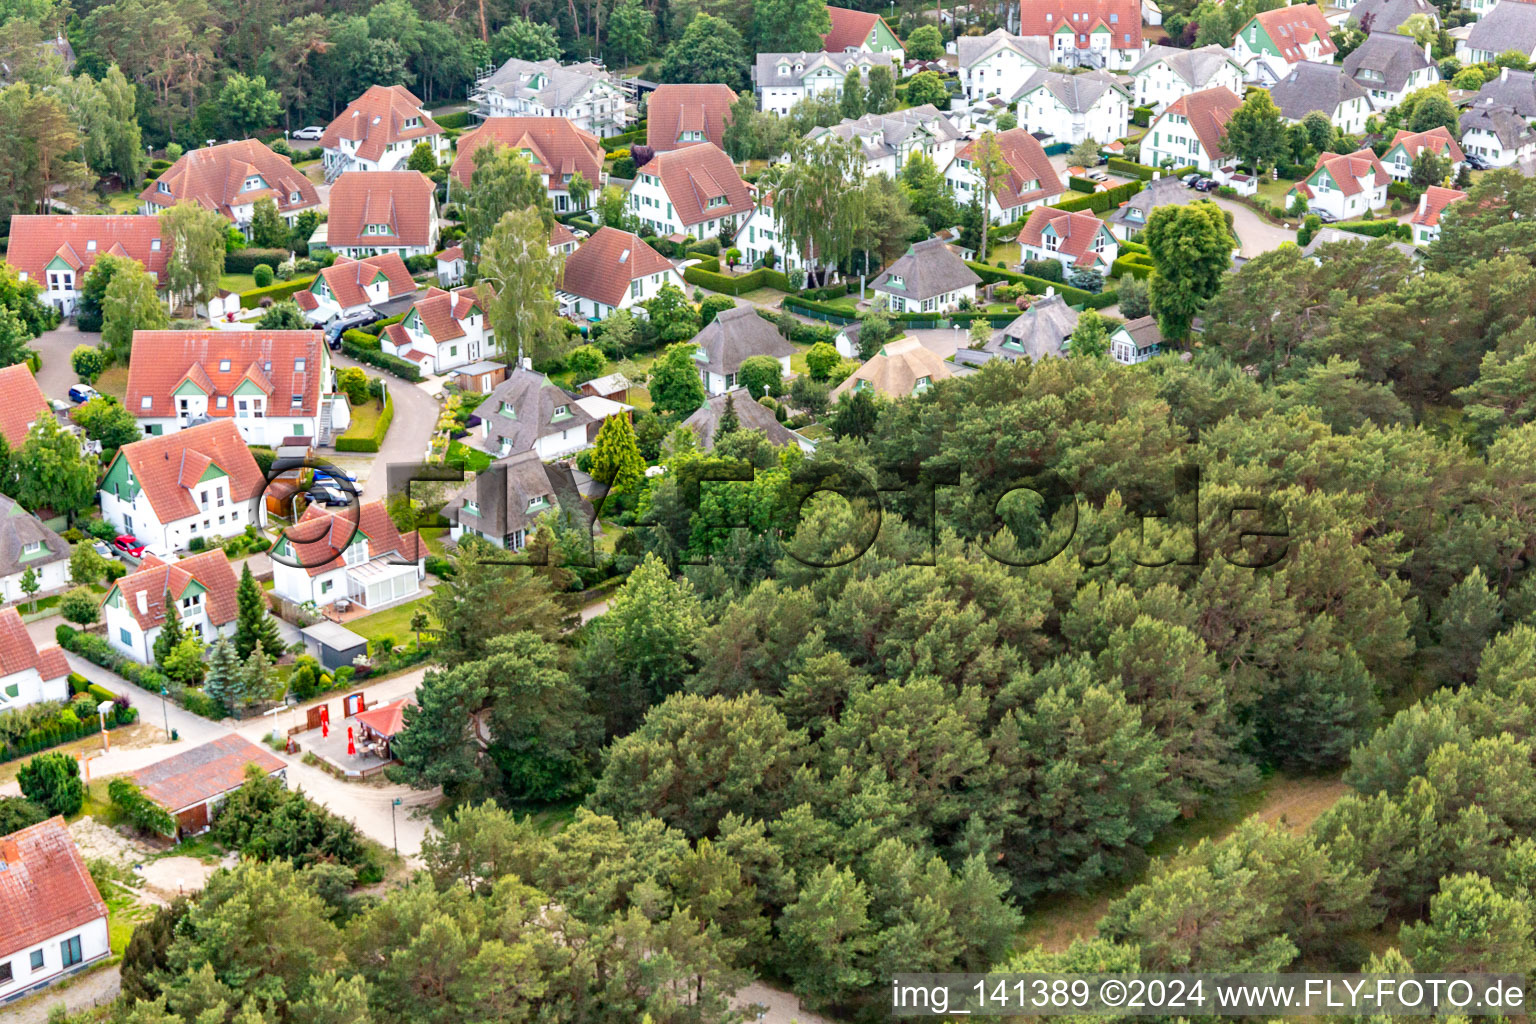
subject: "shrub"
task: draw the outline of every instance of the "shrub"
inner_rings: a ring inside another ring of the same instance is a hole
[[[273,283],[274,277],[274,272],[272,268],[266,264],[257,264],[252,273],[254,283],[257,288],[264,288],[269,286]]]
[[[212,835],[218,841],[258,860],[289,859],[298,867],[327,862],[358,868],[368,863],[367,847],[353,825],[308,800],[301,792],[288,789],[284,781],[267,776],[258,766],[247,766],[244,784],[225,799],[212,823]]]
[[[432,120],[444,129],[462,129],[468,127],[471,115],[469,111],[460,111],[446,114],[433,116]]]
[[[256,266],[266,266],[271,271],[275,271],[278,266],[291,257],[287,250],[281,249],[247,247],[225,255],[225,274],[254,274]]]
[[[342,351],[350,357],[377,367],[403,379],[413,382],[418,382],[422,379],[418,365],[399,357],[380,351],[378,339],[355,331],[346,331],[342,337]]]
[[[105,355],[97,348],[85,345],[78,345],[71,352],[71,364],[72,368],[80,379],[88,383],[93,383],[105,367],[106,362]]]
[[[85,789],[76,759],[64,753],[55,752],[41,754],[33,758],[19,769],[17,780],[24,796],[55,815],[71,816],[79,812],[83,804]]]
[[[1064,268],[1060,262],[1055,260],[1026,260],[1021,266],[1021,272],[1025,275],[1059,283],[1065,283]]]
[[[275,301],[288,297],[300,291],[307,290],[313,283],[315,278],[311,276],[273,284],[263,288],[256,288],[240,294],[240,304],[243,309],[257,308],[265,297]]]
[[[111,779],[108,788],[109,796],[112,802],[134,826],[145,832],[174,837],[177,829],[176,819],[166,809],[144,796],[138,786],[125,776]]]
[[[1148,106],[1135,107],[1132,114],[1132,119],[1133,123],[1140,127],[1148,127],[1154,114],[1153,108]]]
[[[385,405],[377,420],[372,435],[367,437],[351,437],[343,436],[336,438],[335,447],[338,452],[378,452],[383,439],[392,421],[393,413],[393,405],[392,398],[386,398]]]
[[[1065,211],[1090,211],[1096,213],[1103,213],[1117,208],[1144,187],[1143,182],[1133,181],[1112,188],[1108,190],[1065,200],[1056,204],[1055,209]]]
[[[968,266],[987,283],[1004,281],[1025,286],[1033,293],[1043,294],[1047,287],[1052,287],[1071,305],[1081,304],[1093,308],[1104,308],[1116,302],[1115,292],[1107,291],[1097,295],[1069,286],[1022,274],[998,270],[980,263],[968,262]]]

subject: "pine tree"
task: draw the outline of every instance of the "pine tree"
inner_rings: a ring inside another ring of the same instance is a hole
[[[241,691],[241,665],[234,646],[227,637],[216,641],[210,651],[208,673],[204,687],[204,693],[222,705],[226,712],[231,711]]]
[[[725,407],[718,423],[715,436],[717,440],[741,429],[741,424],[735,409],[734,394],[730,393],[726,397]]]
[[[164,595],[165,621],[153,645],[153,653],[156,663],[163,670],[170,655],[181,641],[184,633],[180,623],[179,614],[171,593],[167,590]]]
[[[247,565],[243,567],[237,594],[238,611],[234,643],[237,654],[242,661],[248,660],[258,643],[269,651],[281,651],[283,646],[275,623],[269,614],[264,594]]]
[[[242,704],[249,705],[267,698],[271,692],[270,671],[271,663],[262,644],[258,644],[245,661],[239,673],[239,698]]]
[[[628,416],[620,415],[606,418],[595,439],[589,470],[595,479],[608,485],[610,494],[637,494],[644,481],[646,463],[640,452],[636,435]]]

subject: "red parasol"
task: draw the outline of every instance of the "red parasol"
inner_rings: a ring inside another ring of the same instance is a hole
[[[348,744],[347,751],[348,755],[355,755],[356,753],[354,739],[354,730],[352,726],[348,726]]]
[[[322,717],[322,734],[323,738],[328,738],[328,719]]]

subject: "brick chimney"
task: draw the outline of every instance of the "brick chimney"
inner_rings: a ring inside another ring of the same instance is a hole
[[[20,863],[21,859],[19,844],[14,838],[0,839],[0,863],[7,866]]]

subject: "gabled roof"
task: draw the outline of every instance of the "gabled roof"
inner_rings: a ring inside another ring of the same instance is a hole
[[[806,138],[814,140],[829,133],[846,140],[857,139],[862,143],[867,161],[875,161],[895,154],[897,145],[919,132],[927,132],[938,142],[958,141],[964,136],[951,120],[930,103],[885,114],[871,114],[858,119],[844,119],[830,128],[816,128],[807,133]]]
[[[480,299],[474,288],[463,288],[450,292],[433,287],[429,288],[425,296],[414,304],[413,309],[419,317],[423,328],[438,343],[467,336],[462,324],[472,311],[479,308]]]
[[[899,77],[900,70],[892,52],[803,52],[765,52],[757,54],[753,72],[753,83],[758,88],[793,88],[801,86],[806,78],[819,69],[829,68],[844,76],[852,72],[864,76],[863,68],[885,67],[892,71],[893,77]]]
[[[743,305],[722,311],[694,337],[694,341],[705,357],[701,364],[708,371],[722,376],[736,373],[747,358],[760,355],[781,358],[793,355],[799,349],[784,338],[775,327],[758,314],[756,305]]]
[[[1026,356],[1034,360],[1064,356],[1063,346],[1075,329],[1079,315],[1065,301],[1061,295],[1052,295],[1033,304],[1010,323],[995,334],[985,345],[983,350],[1010,359]]]
[[[1415,159],[1422,150],[1427,149],[1438,156],[1449,157],[1453,163],[1462,163],[1465,159],[1464,153],[1456,140],[1445,126],[1437,126],[1429,131],[1418,133],[1400,130],[1395,134],[1387,151],[1388,156],[1401,144],[1410,160]]]
[[[57,816],[0,838],[0,960],[5,960],[43,942],[107,917],[107,908],[62,817]]]
[[[1202,194],[1185,187],[1180,179],[1167,175],[1147,181],[1143,188],[1112,213],[1108,219],[1113,223],[1144,226],[1152,211],[1161,205],[1183,205],[1202,199]],[[1138,219],[1129,215],[1132,210],[1139,211],[1141,215]]]
[[[1216,44],[1189,50],[1163,45],[1154,45],[1148,48],[1143,55],[1129,70],[1128,74],[1134,76],[1161,63],[1165,64],[1193,90],[1203,89],[1225,63],[1235,63],[1226,48]]]
[[[1309,1],[1256,14],[1254,18],[1266,32],[1287,63],[1294,63],[1308,59],[1301,47],[1315,41],[1320,42],[1319,55],[1326,56],[1337,52],[1337,47],[1330,38],[1330,27],[1320,7]]]
[[[169,243],[162,239],[157,217],[144,215],[48,215],[16,215],[11,218],[10,239],[4,260],[18,271],[25,272],[30,280],[43,284],[46,280],[46,267],[57,256],[62,256],[77,272],[88,271],[102,254],[109,252],[136,260],[163,282],[170,250]]]
[[[362,246],[427,246],[431,242],[435,184],[417,170],[392,171],[351,171],[340,176],[332,187],[329,198],[328,245],[332,248]],[[368,224],[389,225],[390,235],[365,235]]]
[[[774,413],[752,398],[750,392],[744,388],[737,388],[728,392],[711,397],[681,424],[692,430],[703,450],[713,450],[720,419],[724,416],[727,405],[731,406],[742,428],[762,432],[770,443],[777,445],[794,443],[804,446],[807,440],[778,421]]]
[[[1113,336],[1124,334],[1139,351],[1146,352],[1161,345],[1163,341],[1156,317],[1148,315],[1126,322],[1116,329]]]
[[[1045,207],[1033,209],[1019,235],[1019,244],[1043,247],[1046,230],[1052,231],[1059,240],[1056,252],[1073,258],[1075,263],[1087,266],[1092,265],[1098,258],[1093,249],[1093,241],[1100,233],[1109,231],[1104,223],[1091,213],[1062,211]]]
[[[1420,198],[1420,203],[1410,218],[1410,223],[1427,227],[1437,226],[1445,209],[1453,203],[1466,198],[1468,193],[1455,189],[1446,188],[1439,186],[1429,186]]]
[[[388,703],[374,706],[353,716],[357,723],[368,726],[374,733],[384,737],[392,737],[404,728],[403,712],[406,707],[415,705],[414,696],[409,695],[397,699]]]
[[[997,146],[1009,168],[1006,180],[995,183],[995,194],[1000,208],[1007,210],[1028,203],[1061,195],[1065,190],[1055,170],[1039,141],[1022,127],[995,134]],[[957,152],[956,159],[974,161],[981,141],[976,139]]]
[[[1515,109],[1505,106],[1479,103],[1462,113],[1459,123],[1463,137],[1470,131],[1479,131],[1493,134],[1504,149],[1519,149],[1531,143],[1536,136],[1527,120],[1516,113]],[[1517,6],[1528,6],[1524,4],[1513,4]],[[1500,7],[1507,6],[1501,2]]]
[[[827,11],[831,19],[831,30],[822,36],[825,48],[830,52],[838,52],[862,47],[877,24],[884,21],[880,14],[837,7],[828,6]],[[896,34],[892,30],[891,36],[896,39]]]
[[[558,492],[549,470],[531,447],[494,462],[456,493],[445,508],[443,513],[462,526],[468,526],[489,537],[504,538],[518,530],[528,530],[545,507],[529,510],[533,502],[542,500],[554,509],[558,500]]]
[[[235,417],[237,409],[233,399],[220,409],[215,397],[229,397],[248,379],[268,396],[267,415],[317,416],[322,388],[323,343],[319,331],[201,331],[137,331],[131,356],[125,406],[137,418],[160,418],[176,416],[175,390],[184,382],[191,382],[209,398],[207,413],[216,420]],[[300,396],[300,405],[292,405],[293,396]]]
[[[724,216],[750,212],[755,207],[752,194],[727,155],[712,143],[698,143],[681,150],[659,153],[640,170],[644,173],[657,176],[673,207],[678,218],[685,227]],[[709,202],[725,198],[725,204],[711,207]]]
[[[164,595],[169,592],[173,600],[179,600],[194,583],[205,589],[204,601],[207,615],[213,624],[222,625],[234,621],[238,611],[237,595],[238,579],[223,549],[212,549],[169,564],[151,555],[133,572],[118,579],[103,600],[110,600],[114,592],[122,596],[125,607],[144,631],[160,626],[165,622]],[[140,594],[144,595],[145,604],[142,611],[138,603]]]
[[[1289,73],[1269,89],[1271,97],[1285,119],[1299,122],[1310,112],[1319,111],[1332,118],[1341,105],[1351,100],[1367,98],[1367,93],[1341,66],[1308,61],[1303,61],[1293,65]]]
[[[339,256],[333,265],[321,270],[320,278],[330,290],[337,304],[346,309],[368,304],[369,300],[365,289],[382,273],[388,282],[387,298],[393,299],[415,292],[416,285],[398,252],[355,260]]]
[[[958,63],[963,68],[968,69],[996,53],[1006,50],[1015,53],[1026,61],[1042,68],[1049,67],[1053,61],[1049,45],[1038,36],[1028,38],[1012,34],[1003,29],[997,29],[984,36],[961,36],[956,40]]]
[[[1536,119],[1536,72],[1523,71],[1501,68],[1499,77],[1483,84],[1472,103],[1477,106],[1508,106],[1523,118]],[[13,251],[15,244],[14,227],[12,245]]]
[[[327,127],[319,143],[323,148],[340,150],[343,139],[360,142],[355,154],[361,159],[376,161],[385,154],[387,145],[402,142],[414,143],[443,133],[443,129],[425,113],[421,100],[403,86],[372,85],[359,97],[353,101]]]
[[[1439,10],[1427,0],[1360,0],[1349,12],[1350,19],[1371,33],[1392,33],[1411,16],[1422,13],[1430,16],[1436,25],[1440,24]]]
[[[402,534],[387,514],[384,502],[379,500],[359,506],[354,515],[350,508],[333,511],[316,504],[308,504],[298,523],[286,530],[280,543],[294,548],[296,559],[312,577],[339,568],[345,550],[361,537],[366,543],[369,560],[384,558],[404,562],[415,562],[425,557],[426,549],[418,533],[412,531]]]
[[[1157,120],[1173,115],[1180,115],[1186,117],[1205,151],[1212,159],[1227,155],[1221,146],[1225,125],[1233,113],[1243,101],[1226,87],[1215,87],[1184,96],[1170,104]]]
[[[619,305],[633,280],[674,269],[672,263],[634,234],[605,226],[594,233],[573,253],[566,258],[559,286],[562,291],[611,306]]]
[[[1474,24],[1466,40],[1469,49],[1489,51],[1496,54],[1512,49],[1528,54],[1536,50],[1536,4],[1520,2],[1500,2]]]
[[[262,198],[273,198],[280,212],[291,213],[319,205],[319,196],[314,184],[285,158],[258,141],[247,139],[195,150],[186,153],[140,193],[139,199],[166,209],[181,201],[192,201],[232,219],[232,206],[251,204]],[[243,186],[258,175],[265,184],[248,190]]]
[[[0,609],[0,678],[35,669],[44,681],[56,680],[70,674],[62,649],[57,646],[38,648],[24,625],[16,608]],[[0,931],[0,946],[3,946],[5,935]]]
[[[975,285],[981,280],[949,246],[943,239],[929,239],[910,246],[906,253],[895,261],[871,283],[872,288],[886,293],[920,301]],[[902,283],[898,285],[892,283],[892,278],[900,278]]]
[[[187,460],[216,466],[228,476],[228,492],[232,503],[255,499],[263,492],[266,481],[232,419],[224,418],[164,435],[152,436],[122,447],[112,461],[125,460],[160,522],[168,523],[197,514],[202,511],[182,478]]]
[[[1048,90],[1065,109],[1072,113],[1087,113],[1107,94],[1117,92],[1128,99],[1128,93],[1116,76],[1103,71],[1094,70],[1075,75],[1045,70],[1034,73],[1017,92],[1014,99],[1022,99],[1040,88]]]
[[[528,152],[535,170],[546,177],[546,186],[558,186],[557,190],[564,190],[564,175],[580,173],[595,191],[601,184],[604,153],[597,137],[577,127],[565,117],[494,117],[487,119],[478,127],[460,137],[450,175],[460,184],[469,185],[473,173],[475,154],[485,146],[494,144]]]
[[[1051,36],[1064,27],[1078,34],[1088,34],[1101,24],[1113,34],[1113,48],[1140,50],[1143,42],[1140,0],[1020,0],[1020,35],[1027,37]]]
[[[1365,88],[1397,92],[1406,88],[1411,73],[1431,67],[1434,63],[1412,37],[1388,31],[1373,31],[1361,45],[1345,57],[1343,64],[1345,71]]]
[[[619,88],[613,75],[589,61],[562,66],[557,60],[530,61],[519,58],[510,58],[479,87],[511,99],[524,99],[552,111],[559,111],[584,98],[593,90],[607,88],[617,93]]]
[[[1318,156],[1313,170],[1304,181],[1297,184],[1296,190],[1310,198],[1314,195],[1308,183],[1320,171],[1325,170],[1328,176],[1346,197],[1359,194],[1369,187],[1379,187],[1388,184],[1392,179],[1372,150],[1362,149],[1351,154],[1343,155],[1331,153],[1323,153]],[[1369,179],[1369,185],[1362,185],[1361,179]]]
[[[586,425],[597,420],[578,404],[580,396],[571,394],[554,384],[544,375],[528,369],[516,368],[488,395],[477,411],[485,427],[483,438],[473,433],[471,439],[484,450],[499,454],[504,439],[509,443],[509,454],[531,449],[539,438]],[[556,410],[563,407],[567,411],[556,421]]]
[[[10,498],[0,495],[0,577],[21,573],[28,567],[38,567],[69,558],[71,554],[70,545],[32,513]],[[23,560],[27,545],[38,544],[39,550]]]
[[[704,141],[723,148],[725,127],[731,120],[731,108],[738,96],[729,86],[722,84],[662,84],[646,100],[647,122],[647,144],[658,153],[696,144],[700,140],[680,141],[679,136],[684,132],[704,132]]]
[[[26,362],[0,368],[0,431],[13,453],[24,443],[33,423],[45,415],[52,415],[51,408]]]
[[[885,343],[881,350],[832,391],[833,398],[854,389],[860,381],[866,381],[878,392],[890,397],[905,397],[912,394],[919,380],[926,377],[933,382],[953,376],[951,369],[937,354],[925,348],[917,338],[905,337]]]
[[[271,752],[234,732],[133,772],[132,777],[145,796],[174,813],[238,788],[244,784],[246,765],[254,763],[269,775],[280,770],[287,764]]]

